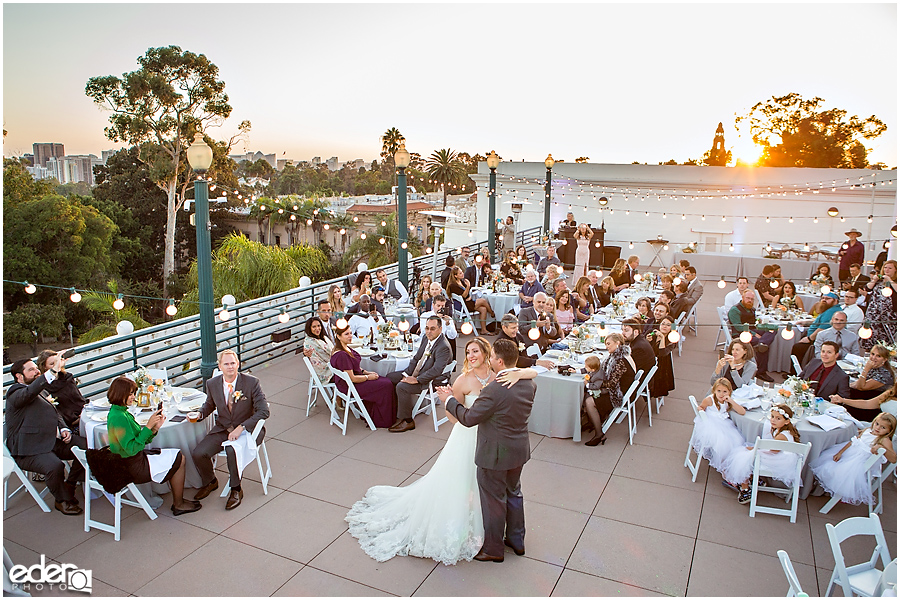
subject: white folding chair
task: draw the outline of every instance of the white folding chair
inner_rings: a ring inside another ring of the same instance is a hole
[[[789,589],[785,597],[796,597],[802,594],[802,595],[806,596],[802,589],[791,561],[787,552],[783,550],[778,550],[777,555],[789,584]]]
[[[541,356],[540,348],[538,344],[534,343],[526,348],[526,355],[530,356],[536,359]]]
[[[879,518],[876,514],[871,514],[867,517],[853,517],[846,519],[835,525],[829,523],[825,525],[835,562],[835,568],[831,576],[825,596],[830,596],[835,583],[841,585],[845,598],[855,595],[869,597],[873,596],[883,574],[876,566],[880,556],[884,571],[891,561],[888,547]],[[875,537],[876,546],[870,559],[866,562],[851,566],[846,566],[840,543],[851,537],[861,535]]]
[[[643,378],[639,387],[636,392],[635,398],[645,397],[648,412],[649,426],[652,427],[652,407],[649,389],[649,385],[654,375],[658,369],[658,365],[655,363]]]
[[[426,389],[422,390],[413,409],[412,414],[413,419],[419,414],[423,413],[432,415],[435,432],[437,432],[440,425],[449,421],[446,416],[438,420],[436,408],[437,400],[437,395],[434,391],[433,386],[434,381],[431,381]],[[449,380],[449,375],[456,369],[456,361],[452,361],[443,369],[440,380]],[[427,397],[429,404],[424,404]]]
[[[693,332],[696,337],[698,333],[697,327],[696,308],[697,302],[699,302],[699,298],[691,307],[689,311],[685,320],[685,324],[688,325],[688,329]],[[693,324],[690,323],[693,322]]]
[[[333,376],[344,381],[348,388],[346,393],[342,392],[335,385],[335,399],[340,398],[344,401],[344,411],[343,418],[337,415],[336,411],[332,413],[330,423],[338,426],[341,430],[343,435],[346,435],[346,429],[350,411],[352,411],[356,418],[364,418],[371,430],[377,430],[369,414],[363,403],[362,399],[347,373],[330,366]]]
[[[887,590],[893,590],[896,597],[897,579],[897,559],[895,558],[884,569],[877,585],[876,586],[873,596],[878,597],[882,597]]]
[[[307,413],[309,417],[309,412],[312,406],[316,404],[319,394],[321,394],[326,404],[331,412],[335,412],[334,398],[333,396],[335,388],[334,384],[330,382],[326,384],[322,383],[311,363],[308,357],[303,356],[303,361],[310,375],[308,394]]]
[[[870,492],[874,492],[877,488],[879,499],[877,507],[873,507],[873,498],[871,495],[868,502],[869,513],[880,513],[882,509],[881,494],[881,484],[883,472],[879,469],[877,475],[873,475],[870,471],[875,464],[885,453],[885,448],[879,448],[876,454],[870,455],[864,463],[862,468],[865,470]],[[843,499],[841,495],[831,496],[831,499],[820,509],[820,513],[826,514]]]
[[[49,488],[45,487],[41,492],[38,492],[26,473],[15,461],[11,455],[4,441],[3,448],[3,511],[7,510],[8,501],[22,490],[26,490],[33,498],[43,512],[49,513],[51,510],[43,497],[49,493]],[[21,483],[16,489],[11,492],[8,491],[9,479],[14,473]]]
[[[697,477],[702,459],[702,455],[697,454],[696,462],[691,462],[690,458],[693,446],[694,435],[692,431],[691,439],[689,441],[684,466],[688,468],[692,474],[692,482],[696,482]],[[696,417],[704,421],[707,418],[704,411],[700,411],[696,400],[693,395],[689,395],[689,401]]]
[[[633,446],[633,438],[636,433],[636,427],[635,400],[634,395],[637,388],[640,384],[643,370],[638,370],[635,375],[632,383],[623,396],[622,406],[613,409],[602,426],[602,433],[605,434],[614,423],[619,423],[627,418],[628,422],[629,444]]]
[[[121,510],[123,504],[143,509],[151,520],[155,520],[158,516],[134,483],[130,483],[115,494],[112,503],[114,507],[114,521],[112,525],[91,519],[92,505],[92,490],[97,490],[108,498],[113,495],[108,495],[103,488],[92,475],[90,467],[86,458],[86,450],[73,446],[72,451],[76,458],[83,466],[85,470],[85,482],[84,531],[89,532],[93,528],[112,533],[116,542],[121,540]],[[135,500],[129,500],[124,497],[125,493],[130,493]]]
[[[801,471],[811,448],[811,443],[804,444],[781,440],[773,440],[757,438],[754,447],[754,464],[752,482],[752,490],[750,508],[750,516],[754,517],[757,512],[790,517],[790,522],[795,524],[799,498],[800,486],[802,482]],[[759,477],[771,477],[773,473],[761,465],[762,451],[775,450],[797,454],[795,466],[794,485],[790,488],[786,488],[760,485]],[[785,501],[791,504],[791,509],[780,509],[757,505],[758,491],[764,491],[776,494],[787,494]]]
[[[161,379],[164,381],[164,385],[169,383],[168,377],[166,369],[147,369],[147,374],[152,380]]]
[[[883,482],[888,479],[891,475],[895,473],[897,464],[888,462],[883,468],[880,474],[876,477],[874,477],[871,483],[873,496],[877,493],[877,503],[870,511],[880,515],[883,511]],[[897,448],[897,437],[895,433],[894,438],[894,447]]]
[[[731,343],[732,339],[731,328],[727,316],[727,308],[723,306],[721,307],[717,307],[716,309],[720,324],[720,328],[718,332],[714,349],[716,349],[720,346],[727,348]],[[724,332],[724,341],[720,342],[719,340]]]
[[[255,461],[257,465],[259,472],[264,495],[267,495],[267,487],[269,479],[272,477],[272,471],[264,439],[256,447],[257,452]],[[266,419],[260,419],[257,423],[250,437],[251,443],[255,445],[259,435],[264,427]],[[224,486],[219,497],[226,497],[230,491],[230,476]],[[263,468],[261,458],[265,457],[266,468],[264,472]],[[226,456],[224,448],[217,456]]]
[[[678,353],[680,357],[682,353],[682,347],[684,340],[684,334],[683,332],[687,321],[688,313],[682,313],[675,321],[673,325],[673,330],[677,331],[679,335],[678,346]]]
[[[453,304],[453,318],[461,322],[468,317],[474,325],[474,320],[465,303],[465,300],[458,294],[451,294],[451,301]],[[460,308],[455,307],[458,302]]]
[[[754,288],[754,294],[756,299],[756,303],[754,308],[760,308],[765,306],[763,302],[762,298],[758,290]]]
[[[792,354],[791,356],[791,360],[795,375],[800,376],[802,371],[799,361],[796,356]]]

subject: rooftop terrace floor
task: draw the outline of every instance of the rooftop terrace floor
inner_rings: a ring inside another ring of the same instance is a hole
[[[527,529],[525,557],[508,552],[504,564],[463,563],[450,567],[424,559],[400,556],[381,564],[367,557],[347,531],[344,514],[373,484],[402,485],[416,480],[431,467],[451,429],[445,424],[437,434],[422,415],[415,430],[402,436],[366,429],[360,420],[351,422],[344,437],[319,406],[306,417],[307,375],[298,357],[254,369],[272,406],[266,441],[274,473],[264,496],[253,465],[245,473],[243,505],[226,513],[223,499],[212,493],[200,512],[173,518],[168,497],[155,522],[133,508],[124,508],[121,542],[102,531],[83,532],[83,518],[43,513],[27,495],[17,495],[4,515],[4,546],[15,564],[32,565],[40,556],[92,570],[94,596],[657,596],[783,596],[788,588],[775,551],[788,551],[804,590],[812,596],[824,594],[834,564],[824,524],[866,514],[867,508],[840,504],[827,515],[818,513],[828,496],[801,500],[795,525],[785,517],[761,514],[751,519],[733,492],[720,485],[721,477],[703,461],[696,483],[683,463],[694,420],[687,396],[704,397],[715,358],[715,326],[687,336],[682,357],[675,356],[676,385],[650,429],[643,402],[639,402],[640,421],[633,445],[629,445],[625,426],[613,426],[606,445],[590,448],[581,443],[531,434],[532,456],[522,473]],[[885,510],[881,517],[892,557],[896,557],[897,521],[896,486],[892,480],[885,488]],[[711,283],[697,308],[700,323],[713,323],[724,293]],[[850,565],[869,558],[872,546],[850,541],[843,547]],[[92,504],[104,519],[111,519],[112,507],[103,500]],[[222,486],[228,474],[217,472]]]

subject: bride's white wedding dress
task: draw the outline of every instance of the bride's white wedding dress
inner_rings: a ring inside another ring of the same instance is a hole
[[[355,503],[345,518],[351,534],[358,539],[363,550],[378,562],[385,561],[397,555],[430,558],[451,566],[460,560],[470,561],[479,552],[484,540],[484,532],[474,458],[477,436],[477,427],[468,428],[457,423],[453,427],[450,435],[436,462],[425,476],[405,487],[377,486],[370,488],[363,499]],[[478,396],[477,392],[465,396],[464,403],[468,409]]]

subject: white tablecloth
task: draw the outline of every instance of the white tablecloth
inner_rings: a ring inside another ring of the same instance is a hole
[[[360,368],[369,371],[375,372],[382,376],[387,376],[388,373],[404,370],[410,365],[410,358],[400,359],[391,356],[388,351],[388,357],[379,361],[373,361],[368,357],[361,357]]]
[[[688,260],[697,270],[698,277],[704,280],[717,280],[724,275],[728,281],[734,282],[740,273],[741,256],[734,253],[691,253],[675,252],[674,259],[676,264],[683,259]]]
[[[502,317],[502,315],[508,313],[513,307],[519,303],[518,291],[514,294],[510,293],[487,293],[483,291],[473,292],[473,297],[484,297],[489,303],[496,316],[498,322]],[[475,296],[476,292],[479,295]]]
[[[557,438],[571,438],[576,442],[581,442],[581,418],[580,413],[584,392],[584,377],[577,373],[565,377],[554,370],[539,374],[535,381],[537,388],[528,426],[530,432]]]
[[[782,258],[775,258],[753,257],[743,256],[741,266],[741,275],[748,277],[752,285],[761,273],[764,265],[778,264],[782,270],[782,278],[800,284],[808,281],[814,269],[819,265],[821,261],[810,261]],[[837,272],[836,267],[832,272],[836,275]]]

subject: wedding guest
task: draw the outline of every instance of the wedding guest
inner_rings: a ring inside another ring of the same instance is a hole
[[[452,271],[446,288],[447,296],[452,299],[453,294],[456,294],[462,298],[468,310],[473,313],[477,313],[480,317],[480,335],[485,335],[487,328],[487,316],[495,317],[495,313],[486,298],[479,298],[473,301],[470,295],[471,285],[464,277],[460,267],[455,267]],[[454,300],[454,308],[461,309],[461,307],[457,307]]]
[[[686,292],[689,304],[692,306],[698,302],[702,296],[703,292],[703,286],[698,277],[697,278],[696,268],[692,266],[687,266],[684,271],[684,278],[688,284]]]
[[[535,294],[539,292],[546,292],[537,279],[537,274],[532,268],[525,271],[525,279],[520,289],[519,293],[520,305],[522,309],[532,307]]]
[[[801,372],[800,379],[813,382],[813,392],[820,397],[828,397],[834,394],[845,397],[850,395],[849,377],[837,363],[839,348],[836,342],[823,342],[818,358],[812,359]]]
[[[677,264],[674,264],[670,267],[669,272],[670,275],[673,279],[678,278],[680,279],[683,275],[683,272],[681,266]]]
[[[723,305],[724,306],[729,309],[741,302],[744,291],[750,288],[750,286],[748,278],[744,276],[737,277],[737,289],[731,291],[726,294]],[[759,305],[755,308],[761,308]]]
[[[371,299],[371,305],[381,316],[386,318],[384,305],[385,301],[385,292],[384,288],[377,284],[373,289],[373,295]],[[355,311],[351,310],[351,312],[359,312]]]
[[[455,260],[454,265],[460,268],[463,272],[471,266],[474,265],[474,261],[470,260],[470,255],[471,251],[468,246],[463,246],[460,250],[460,254]]]
[[[414,304],[420,314],[426,310],[425,306],[427,301],[430,300],[431,296],[429,292],[429,289],[432,284],[432,278],[428,275],[423,275],[420,280],[419,286],[414,300]],[[441,289],[439,285],[437,289]]]
[[[635,364],[635,370],[642,370],[645,376],[656,363],[654,352],[646,338],[642,335],[643,331],[643,324],[637,319],[629,318],[622,321],[622,335],[624,339],[628,344],[630,348],[630,354]]]
[[[829,397],[829,399],[833,404],[844,405],[851,416],[861,421],[872,421],[876,416],[882,412],[887,412],[896,416],[897,410],[897,385],[895,384],[877,396],[873,398],[861,400],[843,397],[836,394]]]
[[[816,283],[820,285],[827,285],[831,287],[831,289],[835,289],[834,281],[830,273],[830,266],[826,263],[821,263],[817,269],[817,271],[810,279],[810,283]]]
[[[837,343],[840,349],[838,358],[843,359],[849,354],[860,355],[859,340],[858,336],[846,328],[847,322],[846,314],[841,311],[833,313],[831,321],[831,328],[817,330],[814,343],[815,354],[818,355],[824,342],[829,341]]]
[[[445,267],[441,273],[440,280],[441,288],[445,289],[449,280],[452,270],[455,266],[455,261],[452,255],[448,254],[445,260]]]
[[[860,343],[863,350],[870,350],[876,343],[892,341],[897,331],[897,290],[896,286],[897,268],[897,260],[887,260],[882,267],[881,275],[873,274],[871,281],[865,286],[868,291],[868,299],[865,315],[867,320],[871,323],[872,335]]]
[[[346,313],[346,305],[343,299],[341,288],[337,285],[331,285],[329,289],[327,298],[331,307],[333,315],[337,318],[337,316]]]
[[[650,332],[647,338],[653,350],[658,368],[649,384],[650,398],[658,398],[665,397],[675,389],[675,383],[672,353],[677,347],[678,343],[668,340],[668,334],[672,331],[673,325],[672,317],[664,316],[659,322],[659,329]]]
[[[304,353],[309,359],[317,376],[323,384],[330,382],[332,377],[330,369],[330,360],[334,350],[335,344],[325,332],[325,327],[322,320],[317,315],[308,319],[305,325],[305,332],[306,336],[303,343]]]
[[[172,491],[173,502],[171,509],[173,515],[177,516],[198,511],[203,507],[197,500],[184,500],[185,460],[181,450],[170,448],[147,451],[146,446],[156,435],[166,418],[159,409],[151,415],[146,426],[139,425],[127,407],[135,402],[136,383],[123,375],[113,380],[107,392],[110,407],[107,423],[109,438],[109,448],[112,453],[124,459],[123,467],[128,471],[131,481],[136,484],[151,483],[169,483]]]
[[[548,312],[547,303],[548,298],[545,292],[537,292],[534,296],[532,307],[522,308],[518,316],[520,324],[519,328],[525,336],[531,339],[528,335],[532,328],[537,327],[539,332],[539,336],[537,342],[542,353],[545,351],[551,341],[559,338],[559,331],[557,326],[554,322],[552,314]]]
[[[793,282],[786,280],[780,294],[775,295],[771,303],[771,308],[776,308],[780,306],[784,307],[786,309],[795,308],[803,312],[804,308],[802,298],[797,295],[796,288]]]
[[[664,289],[659,293],[658,303],[666,304],[667,308],[671,307],[671,303],[675,300],[676,296],[674,291]]]
[[[555,331],[555,335],[547,335],[547,342],[551,348],[567,350],[568,346],[564,344],[565,348],[556,345],[561,342],[568,333],[559,322],[556,315],[557,309],[555,297],[548,297],[545,303],[546,313],[546,317]]]
[[[521,245],[516,248],[515,252],[516,256],[516,261],[519,263],[520,267],[524,269],[530,262],[528,255],[527,248],[523,245]]]
[[[602,427],[608,416],[614,409],[622,406],[624,393],[633,382],[636,371],[634,362],[630,355],[631,351],[622,334],[614,332],[606,335],[605,342],[609,354],[602,367],[604,372],[603,384],[597,397],[587,396],[584,401],[584,408],[595,432],[593,437],[585,443],[589,446],[594,446],[605,443],[606,437],[603,433]]]
[[[434,282],[430,284],[428,292],[429,294],[425,303],[425,311],[432,311],[432,306],[433,298],[445,295],[445,291],[438,282]],[[448,305],[449,310],[448,314],[452,315],[452,306]]]
[[[476,288],[486,284],[488,278],[484,276],[486,271],[490,272],[491,268],[489,263],[485,262],[479,254],[470,266],[465,269],[464,274],[465,279],[469,281],[471,288]]]
[[[643,334],[645,337],[652,331],[658,329],[658,325],[665,317],[669,316],[669,306],[663,302],[659,302],[653,306],[650,317],[646,321],[642,330]],[[670,319],[674,324],[674,318],[672,317]]]
[[[517,362],[517,367],[522,368],[526,368],[538,365],[548,369],[553,368],[554,364],[552,361],[544,359],[537,359],[527,353],[527,348],[535,344],[535,342],[526,338],[519,330],[519,324],[518,319],[515,315],[509,314],[504,314],[501,319],[501,330],[498,334],[498,339],[507,339],[515,343],[519,353],[519,358]]]
[[[546,268],[546,273],[541,281],[541,285],[545,290],[552,289],[555,282],[562,277],[556,265],[551,264]]]
[[[757,369],[757,365],[754,358],[755,354],[752,345],[735,339],[728,347],[724,356],[718,360],[710,380],[712,386],[718,379],[723,378],[729,381],[733,390],[754,382]]]
[[[556,307],[555,314],[558,321],[567,335],[574,326],[575,320],[575,310],[570,301],[570,292],[567,290],[563,290],[557,294],[555,299],[556,303]]]
[[[868,359],[858,377],[850,386],[850,398],[864,400],[878,396],[896,384],[895,374],[890,364],[890,352],[883,345],[874,345],[870,352]]]
[[[441,319],[442,323],[442,330],[443,334],[448,341],[451,348],[453,359],[456,360],[456,344],[455,340],[459,337],[453,318],[445,312],[445,308],[448,304],[448,300],[445,296],[441,295],[432,299],[432,310],[424,313],[420,316],[420,322],[424,322],[430,317],[434,315]]]
[[[792,348],[792,354],[798,358],[802,362],[807,351],[813,343],[819,331],[827,328],[833,315],[839,310],[838,297],[836,293],[832,292],[822,296],[821,303],[824,309],[809,325],[804,336],[795,342]]]
[[[376,277],[381,284],[386,295],[393,298],[402,304],[408,302],[409,298],[409,294],[402,282],[396,279],[389,279],[386,272],[383,268],[376,269]]]
[[[323,335],[334,344],[334,335],[332,327],[334,319],[331,305],[328,300],[323,299],[318,302],[318,307],[317,314],[323,326]]]
[[[351,288],[351,299],[354,303],[358,302],[361,295],[367,295],[371,297],[372,291],[372,278],[369,271],[361,271],[357,276],[354,284]]]
[[[501,237],[502,245],[502,249],[504,256],[513,251],[515,244],[515,231],[514,220],[512,216],[508,216],[502,228]]]
[[[840,259],[838,277],[842,281],[850,278],[850,265],[854,263],[861,265],[865,263],[865,252],[864,245],[858,239],[862,233],[854,228],[844,234],[850,239],[842,245],[839,252]]]
[[[858,331],[865,321],[865,317],[863,311],[857,303],[859,297],[857,290],[851,287],[844,292],[843,297],[843,302],[840,306],[840,310],[846,314],[847,320],[847,330],[852,332],[858,335]]]
[[[378,324],[386,322],[384,318],[371,303],[369,296],[364,294],[360,296],[358,304],[355,307],[357,310],[351,314],[348,322],[348,326],[351,330],[353,335],[359,337],[371,337],[373,331],[377,329]]]
[[[758,278],[754,286],[755,289],[759,294],[764,304],[770,306],[777,294],[777,288],[773,289],[770,284],[773,281],[775,281],[774,275],[775,269],[773,265],[765,265],[762,270],[761,274]]]
[[[595,310],[607,306],[611,303],[612,297],[615,293],[615,287],[614,280],[609,275],[601,279],[595,290],[597,298],[597,303],[595,306]]]
[[[562,269],[562,264],[560,260],[556,255],[556,247],[552,243],[547,246],[547,256],[540,260],[537,266],[537,271],[542,276],[545,274],[549,266],[553,265],[557,267],[560,272]]]
[[[646,324],[652,313],[652,305],[651,300],[647,297],[639,297],[635,303],[635,307],[638,312],[633,316]]]
[[[687,294],[688,284],[684,279],[675,287],[676,291],[676,296],[670,305],[670,314],[677,319],[682,314],[690,311],[691,305]]]
[[[71,431],[79,431],[79,426],[81,413],[87,402],[79,390],[73,375],[65,370],[64,365],[58,368],[59,359],[63,352],[58,352],[46,348],[40,354],[37,361],[37,366],[42,374],[53,368],[58,374],[54,381],[44,389],[56,400],[56,408]]]
[[[630,286],[630,282],[629,275],[626,269],[626,263],[625,259],[619,258],[615,262],[610,274],[611,277],[615,285],[615,292],[617,292]]]
[[[765,325],[756,326],[756,316],[754,305],[756,298],[754,290],[748,289],[744,291],[741,303],[731,308],[728,313],[728,318],[732,328],[732,337],[736,338],[743,332],[745,324],[751,334],[751,343],[755,349],[758,370],[756,376],[764,381],[770,382],[774,381],[767,372],[768,354],[768,347],[775,338],[776,332],[772,330],[773,326]]]
[[[505,257],[501,265],[500,270],[501,274],[518,285],[522,285],[524,278],[522,272],[519,266],[514,252],[511,251],[506,253]]]
[[[628,275],[628,281],[632,286],[635,282],[635,277],[638,273],[639,261],[639,257],[636,255],[630,255],[627,260],[627,266],[626,270]]]
[[[668,290],[674,293],[674,278],[667,273],[660,277],[660,284],[663,290]]]
[[[848,284],[850,289],[854,289],[858,291],[862,287],[864,287],[867,282],[865,277],[862,272],[861,265],[858,263],[853,263],[849,265],[849,278],[844,282]]]
[[[575,317],[577,322],[583,322],[589,320],[594,313],[593,304],[589,301],[591,288],[590,281],[587,277],[580,277],[576,282],[574,291],[570,296],[571,303],[575,310]]]
[[[342,329],[336,328],[336,338],[335,349],[330,360],[331,366],[347,374],[360,396],[367,411],[375,426],[381,428],[389,428],[394,421],[394,386],[389,378],[379,376],[374,372],[364,370],[360,368],[361,358],[359,354],[349,346],[353,339],[352,333],[348,327]],[[335,378],[335,384],[339,392],[344,394],[348,393],[348,387],[342,378]]]

